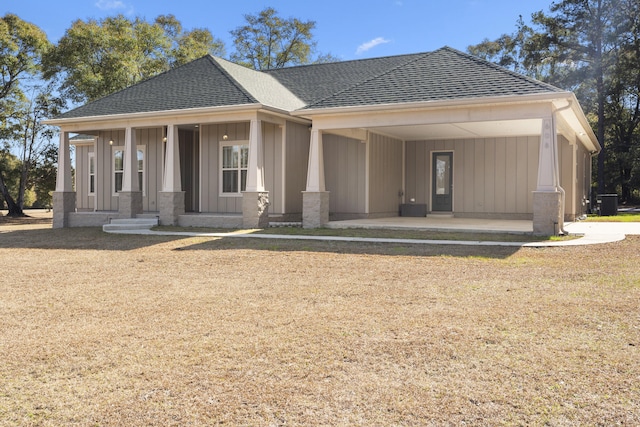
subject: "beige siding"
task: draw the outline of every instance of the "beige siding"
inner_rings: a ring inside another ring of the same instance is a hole
[[[285,183],[286,201],[285,210],[287,214],[302,214],[302,193],[306,188],[310,139],[310,133],[307,125],[290,122],[286,123],[286,172]]]
[[[107,131],[100,132],[97,143],[96,163],[97,173],[100,178],[97,180],[96,191],[96,196],[97,210],[118,211],[118,197],[113,195],[112,181],[113,167],[113,158],[112,153],[113,147],[120,146],[124,147],[125,134],[124,130]],[[109,140],[113,141],[113,146],[109,144]]]
[[[94,149],[93,145],[77,145],[75,151],[75,157],[76,163],[75,176],[76,208],[80,211],[90,211],[94,210],[94,196],[89,196],[89,153],[93,153]]]
[[[202,177],[200,185],[201,207],[201,212],[226,213],[242,213],[242,196],[220,196],[219,147],[219,141],[223,141],[223,136],[225,133],[229,136],[227,142],[238,141],[249,141],[249,122],[242,123],[235,123],[215,125],[207,125],[201,127],[201,145],[200,149],[201,155],[201,171]]]
[[[325,180],[326,188],[330,193],[330,213],[335,215],[348,214],[365,214],[366,145],[360,141],[336,135],[323,134],[323,149],[325,172]]]
[[[269,210],[269,214],[282,214],[283,192],[282,186],[283,178],[283,157],[282,128],[275,124],[263,122],[262,125],[265,185],[265,189],[269,192],[269,199],[270,203]]]
[[[589,199],[591,177],[590,176],[590,168],[591,158],[589,152],[580,144],[575,141],[572,144],[566,137],[562,136],[558,138],[559,150],[559,158],[561,185],[565,192],[565,220],[572,220],[587,212],[587,206],[585,200]]]
[[[532,194],[537,184],[539,136],[525,136],[519,137],[432,141],[411,141],[406,143],[406,168],[405,201],[415,197],[416,203],[426,203],[429,210],[431,206],[431,172],[432,152],[453,152],[453,178],[454,188],[453,209],[455,214],[461,216],[502,217],[530,217],[532,210]]]
[[[398,213],[400,200],[400,193],[402,190],[402,141],[375,134],[370,134],[369,143],[369,215],[394,215]]]
[[[162,187],[162,170],[163,160],[162,162],[163,148],[162,143],[163,133],[162,128],[150,128],[148,129],[141,129],[136,131],[136,145],[144,147],[145,158],[144,159],[144,177],[143,200],[143,210],[148,211],[157,212],[159,208],[158,205],[158,194]]]

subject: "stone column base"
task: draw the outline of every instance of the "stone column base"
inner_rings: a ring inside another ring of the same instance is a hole
[[[311,192],[303,191],[303,205],[302,222],[303,228],[318,228],[326,225],[329,221],[329,192]]]
[[[76,206],[76,192],[57,192],[57,191],[53,193],[53,228],[61,228],[69,226],[69,214],[75,212]]]
[[[269,194],[267,191],[261,192],[245,192],[242,193],[243,197],[242,203],[243,223],[243,228],[251,229],[258,228],[269,228],[269,223],[268,209],[269,205]]]
[[[118,218],[135,218],[139,214],[143,213],[142,200],[142,191],[137,191],[133,192],[118,192]]]
[[[541,191],[533,191],[533,235],[545,235],[549,236],[558,234],[562,228],[563,224],[562,211],[562,193],[550,191],[549,192]]]
[[[179,216],[185,214],[185,194],[184,190],[179,192],[159,192],[158,204],[159,208],[159,219],[160,225],[177,225],[178,223]]]

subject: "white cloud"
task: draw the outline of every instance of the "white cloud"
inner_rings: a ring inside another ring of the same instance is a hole
[[[98,0],[95,4],[95,6],[102,10],[126,9],[126,6],[122,1],[118,0]]]
[[[378,37],[362,44],[357,48],[356,53],[358,55],[363,53],[381,44],[389,43],[391,41],[382,37]]]

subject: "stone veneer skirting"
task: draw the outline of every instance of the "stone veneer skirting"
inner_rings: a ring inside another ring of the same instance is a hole
[[[142,214],[143,210],[142,197],[142,191],[135,191],[131,192],[118,192],[118,206],[119,218],[135,218],[138,214]]]
[[[185,192],[182,191],[178,192],[158,192],[159,221],[160,225],[178,225],[179,217],[185,213]]]
[[[267,191],[253,192],[247,191],[243,192],[242,205],[242,212],[243,218],[242,227],[248,229],[260,228],[258,229],[269,228],[269,194]]]
[[[563,225],[562,208],[562,193],[550,191],[533,191],[533,235],[557,235],[561,230]]]
[[[329,192],[311,192],[303,191],[303,208],[302,223],[304,228],[318,228],[326,225],[329,221]]]
[[[53,221],[52,228],[60,228],[69,227],[69,215],[75,211],[76,199],[76,192],[56,192],[53,193]]]

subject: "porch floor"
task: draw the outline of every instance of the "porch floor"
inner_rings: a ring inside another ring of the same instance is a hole
[[[458,231],[473,232],[527,234],[533,232],[533,222],[529,220],[500,220],[490,219],[456,218],[445,216],[440,216],[433,215],[425,217],[394,217],[371,219],[364,219],[337,221],[331,221],[325,226],[328,228],[364,228],[411,229],[445,231]]]

